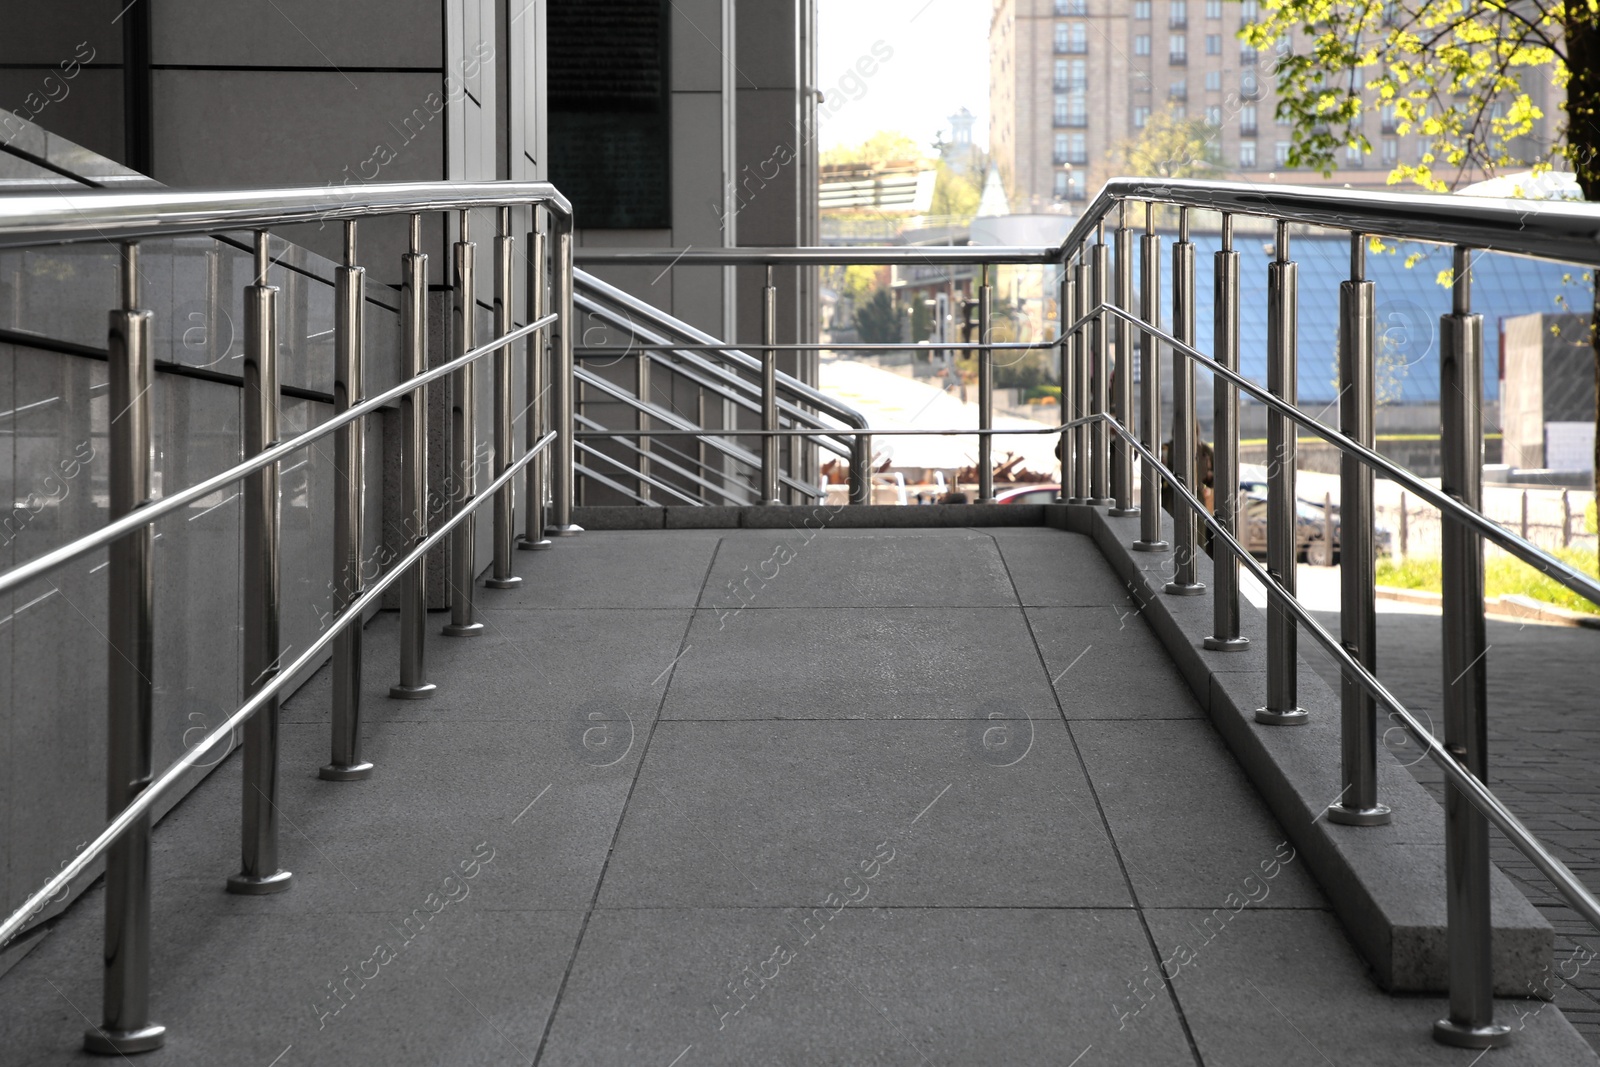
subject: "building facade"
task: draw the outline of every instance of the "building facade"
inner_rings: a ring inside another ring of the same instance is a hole
[[[1274,55],[1261,54],[1238,38],[1239,30],[1258,15],[1257,0],[994,0],[991,28],[991,151],[1011,191],[1014,210],[1041,210],[1053,203],[1086,200],[1106,179],[1126,172],[1121,153],[1157,114],[1205,121],[1213,130],[1211,160],[1223,178],[1260,183],[1334,184],[1356,188],[1383,188],[1395,164],[1420,162],[1429,139],[1400,133],[1393,110],[1378,109],[1366,116],[1365,134],[1373,151],[1342,150],[1332,177],[1287,165],[1294,131],[1276,120]],[[1546,116],[1529,140],[1544,144],[1548,117],[1557,110],[1548,77],[1530,78],[1529,91]]]

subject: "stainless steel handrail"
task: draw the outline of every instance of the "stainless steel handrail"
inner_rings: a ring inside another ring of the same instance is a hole
[[[225,720],[195,743],[144,788],[111,822],[16,910],[0,921],[0,946],[9,942],[51,899],[63,890],[181,780],[182,776],[288,686],[302,670],[314,664],[345,628],[360,620],[388,589],[465,521],[472,510],[493,499],[497,491],[546,450],[556,437],[553,432],[545,434],[530,450],[516,460],[469,502],[469,506],[448,518],[409,551],[348,606],[325,631]]]
[[[364,184],[355,189],[344,186],[299,186],[259,189],[209,189],[173,191],[94,191],[0,196],[0,248],[83,242],[122,241],[247,230],[275,229],[290,225],[391,215],[534,205],[545,207],[570,226],[573,206],[552,184],[544,182],[398,182]]]
[[[690,265],[811,266],[860,265],[981,265],[999,263],[1026,265],[1051,265],[1059,262],[1059,249],[1047,246],[865,246],[690,248],[584,248],[577,253],[576,262],[593,265]]]
[[[275,463],[329,435],[348,424],[405,397],[419,387],[444,377],[554,323],[558,317],[553,313],[401,383],[261,453],[182,490],[176,491],[96,530],[0,574],[0,594],[39,577],[91,551],[107,545],[132,532]]]

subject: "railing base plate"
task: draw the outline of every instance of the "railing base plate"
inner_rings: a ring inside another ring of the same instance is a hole
[[[1475,1027],[1458,1024],[1448,1019],[1435,1021],[1433,1028],[1434,1039],[1442,1044],[1454,1047],[1472,1049],[1488,1049],[1508,1046],[1511,1042],[1510,1030],[1507,1026],[1496,1024]]]
[[[1187,584],[1172,582],[1165,585],[1164,591],[1167,595],[1180,596],[1200,596],[1206,592],[1206,585],[1198,582]]]
[[[330,764],[319,768],[318,777],[323,780],[332,781],[351,781],[362,780],[370,777],[374,769],[372,762],[363,761],[356,764],[344,765]]]
[[[538,540],[529,540],[525,538],[520,538],[516,543],[517,550],[532,551],[545,550],[552,547],[553,541],[548,538],[542,538]]]
[[[431,698],[438,687],[432,683],[426,683],[420,686],[410,686],[398,685],[392,686],[388,696],[393,699],[415,700]]]
[[[1132,550],[1143,552],[1165,552],[1170,548],[1170,544],[1163,540],[1150,541],[1138,540],[1131,544]]]
[[[483,624],[474,622],[466,624],[448,624],[441,628],[441,635],[449,637],[473,637],[482,635],[485,628]]]
[[[569,537],[576,536],[584,532],[583,527],[575,524],[571,524],[566,526],[557,526],[548,528],[546,532],[559,537]]]
[[[1309,715],[1304,709],[1275,710],[1262,707],[1255,711],[1254,718],[1257,723],[1268,725],[1281,725],[1290,726],[1303,724],[1308,721]]]
[[[1230,652],[1243,651],[1250,647],[1249,639],[1241,636],[1230,638],[1206,637],[1203,642],[1203,648],[1210,651]]]
[[[163,1047],[166,1028],[158,1024],[151,1024],[135,1030],[119,1031],[106,1031],[98,1028],[86,1031],[84,1039],[84,1051],[100,1055],[121,1055],[153,1051]]]
[[[523,580],[520,576],[512,576],[505,578],[487,578],[484,582],[486,588],[505,589],[515,588],[521,585]]]
[[[240,895],[269,895],[283,892],[291,886],[293,874],[286,870],[280,870],[271,875],[263,877],[240,874],[233,875],[228,878],[226,887],[228,892]]]
[[[1141,509],[1136,506],[1131,506],[1127,508],[1112,507],[1108,514],[1113,517],[1131,517],[1141,515]]]
[[[1329,821],[1336,824],[1352,826],[1370,826],[1389,825],[1392,819],[1392,812],[1388,806],[1379,804],[1371,808],[1360,809],[1348,808],[1342,805],[1334,805],[1329,807],[1326,814]],[[1486,1046],[1468,1046],[1472,1047],[1488,1047]]]

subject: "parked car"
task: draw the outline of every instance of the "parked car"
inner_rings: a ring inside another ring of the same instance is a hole
[[[1052,483],[1038,483],[1012,487],[996,493],[995,502],[999,504],[1036,504],[1055,503],[1062,492],[1060,485]]]
[[[1254,556],[1265,557],[1267,547],[1267,536],[1265,483],[1248,482],[1240,484],[1244,499],[1242,538],[1246,547]],[[1296,500],[1297,560],[1308,560],[1314,542],[1322,542],[1325,527],[1323,504],[1301,498]],[[1332,516],[1332,557],[1330,562],[1336,565],[1339,561],[1341,519],[1339,508],[1335,504]],[[1385,526],[1374,525],[1375,550],[1382,555],[1392,552],[1392,534]]]

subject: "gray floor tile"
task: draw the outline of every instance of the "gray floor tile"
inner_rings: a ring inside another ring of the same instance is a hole
[[[1057,709],[1022,612],[1017,608],[747,609],[734,617],[711,611],[698,611],[687,641],[687,649],[673,674],[663,715],[669,718],[969,718],[998,703],[1011,714],[1057,718]]]
[[[797,912],[764,909],[726,912],[682,910],[598,911],[590,924],[542,1063],[549,1067],[615,1063],[680,1064],[1047,1065],[1062,1067],[1115,1032],[1116,1020],[1104,1010],[1103,976],[1150,952],[1136,918],[1129,912],[1028,910],[894,909],[876,911],[847,907],[806,931]],[[1171,1006],[1151,1009],[1139,1028],[1119,1036],[1119,1060],[1085,1055],[1078,1066],[1109,1062],[1185,1066],[1194,1063]],[[735,998],[728,985],[744,981],[747,1001]]]
[[[726,536],[699,606],[728,612],[741,607],[819,607],[1012,606],[1018,602],[994,541],[984,533],[958,529],[744,531]]]
[[[585,906],[591,898],[622,810],[643,739],[614,766],[598,766],[567,724],[412,723],[383,725],[367,740],[366,753],[377,767],[369,780],[329,783],[316,778],[316,767],[327,760],[325,729],[301,725],[284,726],[280,787],[280,864],[297,879],[289,891],[268,897],[240,897],[223,892],[225,879],[239,869],[240,756],[235,754],[163,822],[154,847],[160,882],[192,894],[196,908],[235,916],[356,912],[405,911],[483,844],[506,882],[496,908],[564,908]]]
[[[1175,976],[1172,984],[1206,1063],[1242,1067],[1280,1067],[1285,1064],[1356,1064],[1386,1067],[1438,1064],[1462,1067],[1479,1062],[1480,1053],[1446,1048],[1431,1039],[1431,1024],[1449,1011],[1445,997],[1387,997],[1370,981],[1364,965],[1330,914],[1317,911],[1281,911],[1247,908],[1239,913],[1147,911],[1152,934]],[[1576,1065],[1600,1063],[1554,1006],[1539,1011],[1537,1002],[1499,1002],[1498,1019],[1517,1028],[1520,1011],[1528,1013],[1510,1048],[1487,1053],[1480,1062],[1510,1065]]]
[[[1209,723],[1203,721],[1075,722],[1071,728],[1143,907],[1220,907],[1231,894],[1259,900],[1258,908],[1327,907],[1327,903],[1303,862],[1279,862],[1294,854],[1283,833]]]
[[[1129,589],[1116,575],[1092,539],[1084,535],[1042,527],[989,528],[984,531],[994,537],[1023,604],[1030,606],[1116,606],[1117,614],[1132,606]]]
[[[624,612],[600,609],[496,610],[478,612],[486,630],[477,638],[446,638],[437,632],[447,619],[446,613],[431,614],[426,650],[427,678],[439,687],[432,699],[413,701],[392,700],[388,690],[398,679],[398,613],[384,613],[367,626],[363,672],[363,718],[370,724],[398,721],[579,721],[592,712],[647,721],[656,713],[666,680],[663,673],[679,651],[690,618],[687,608]],[[331,712],[331,673],[323,669],[284,706],[284,721],[327,722]]]
[[[552,550],[518,553],[513,565],[523,584],[511,590],[478,590],[477,603],[486,608],[606,608],[625,609],[693,606],[699,595],[721,531],[607,531],[564,538]]]
[[[1062,723],[1040,720],[1016,756],[985,750],[975,724],[924,721],[866,722],[660,723],[655,731],[599,897],[603,907],[809,906],[831,892],[847,892],[844,882],[880,847],[895,851],[894,874],[872,900],[893,905],[1124,907],[1130,900]]]
[[[1199,717],[1202,713],[1178,670],[1137,612],[1137,606],[1131,603],[1120,607],[1109,604],[1102,607],[1028,608],[1027,614],[1066,718],[1071,719],[1151,719]]]
[[[153,974],[152,1018],[169,1028],[166,1048],[120,1062],[161,1067],[211,1067],[218,1064],[341,1064],[382,1067],[400,1062],[496,1065],[531,1062],[583,918],[582,911],[507,912],[484,909],[478,903],[493,893],[495,872],[485,869],[471,894],[403,928],[407,914],[270,916],[244,920],[199,909],[181,912],[159,896]],[[80,1052],[83,1030],[100,1020],[99,924],[81,924],[71,935],[53,937],[19,965],[0,1004],[0,1030],[5,1033],[4,1063],[18,1065],[115,1062]],[[95,889],[83,903],[99,912],[102,891]],[[417,889],[415,905],[422,907],[426,890]],[[330,982],[346,989],[337,1001]]]

